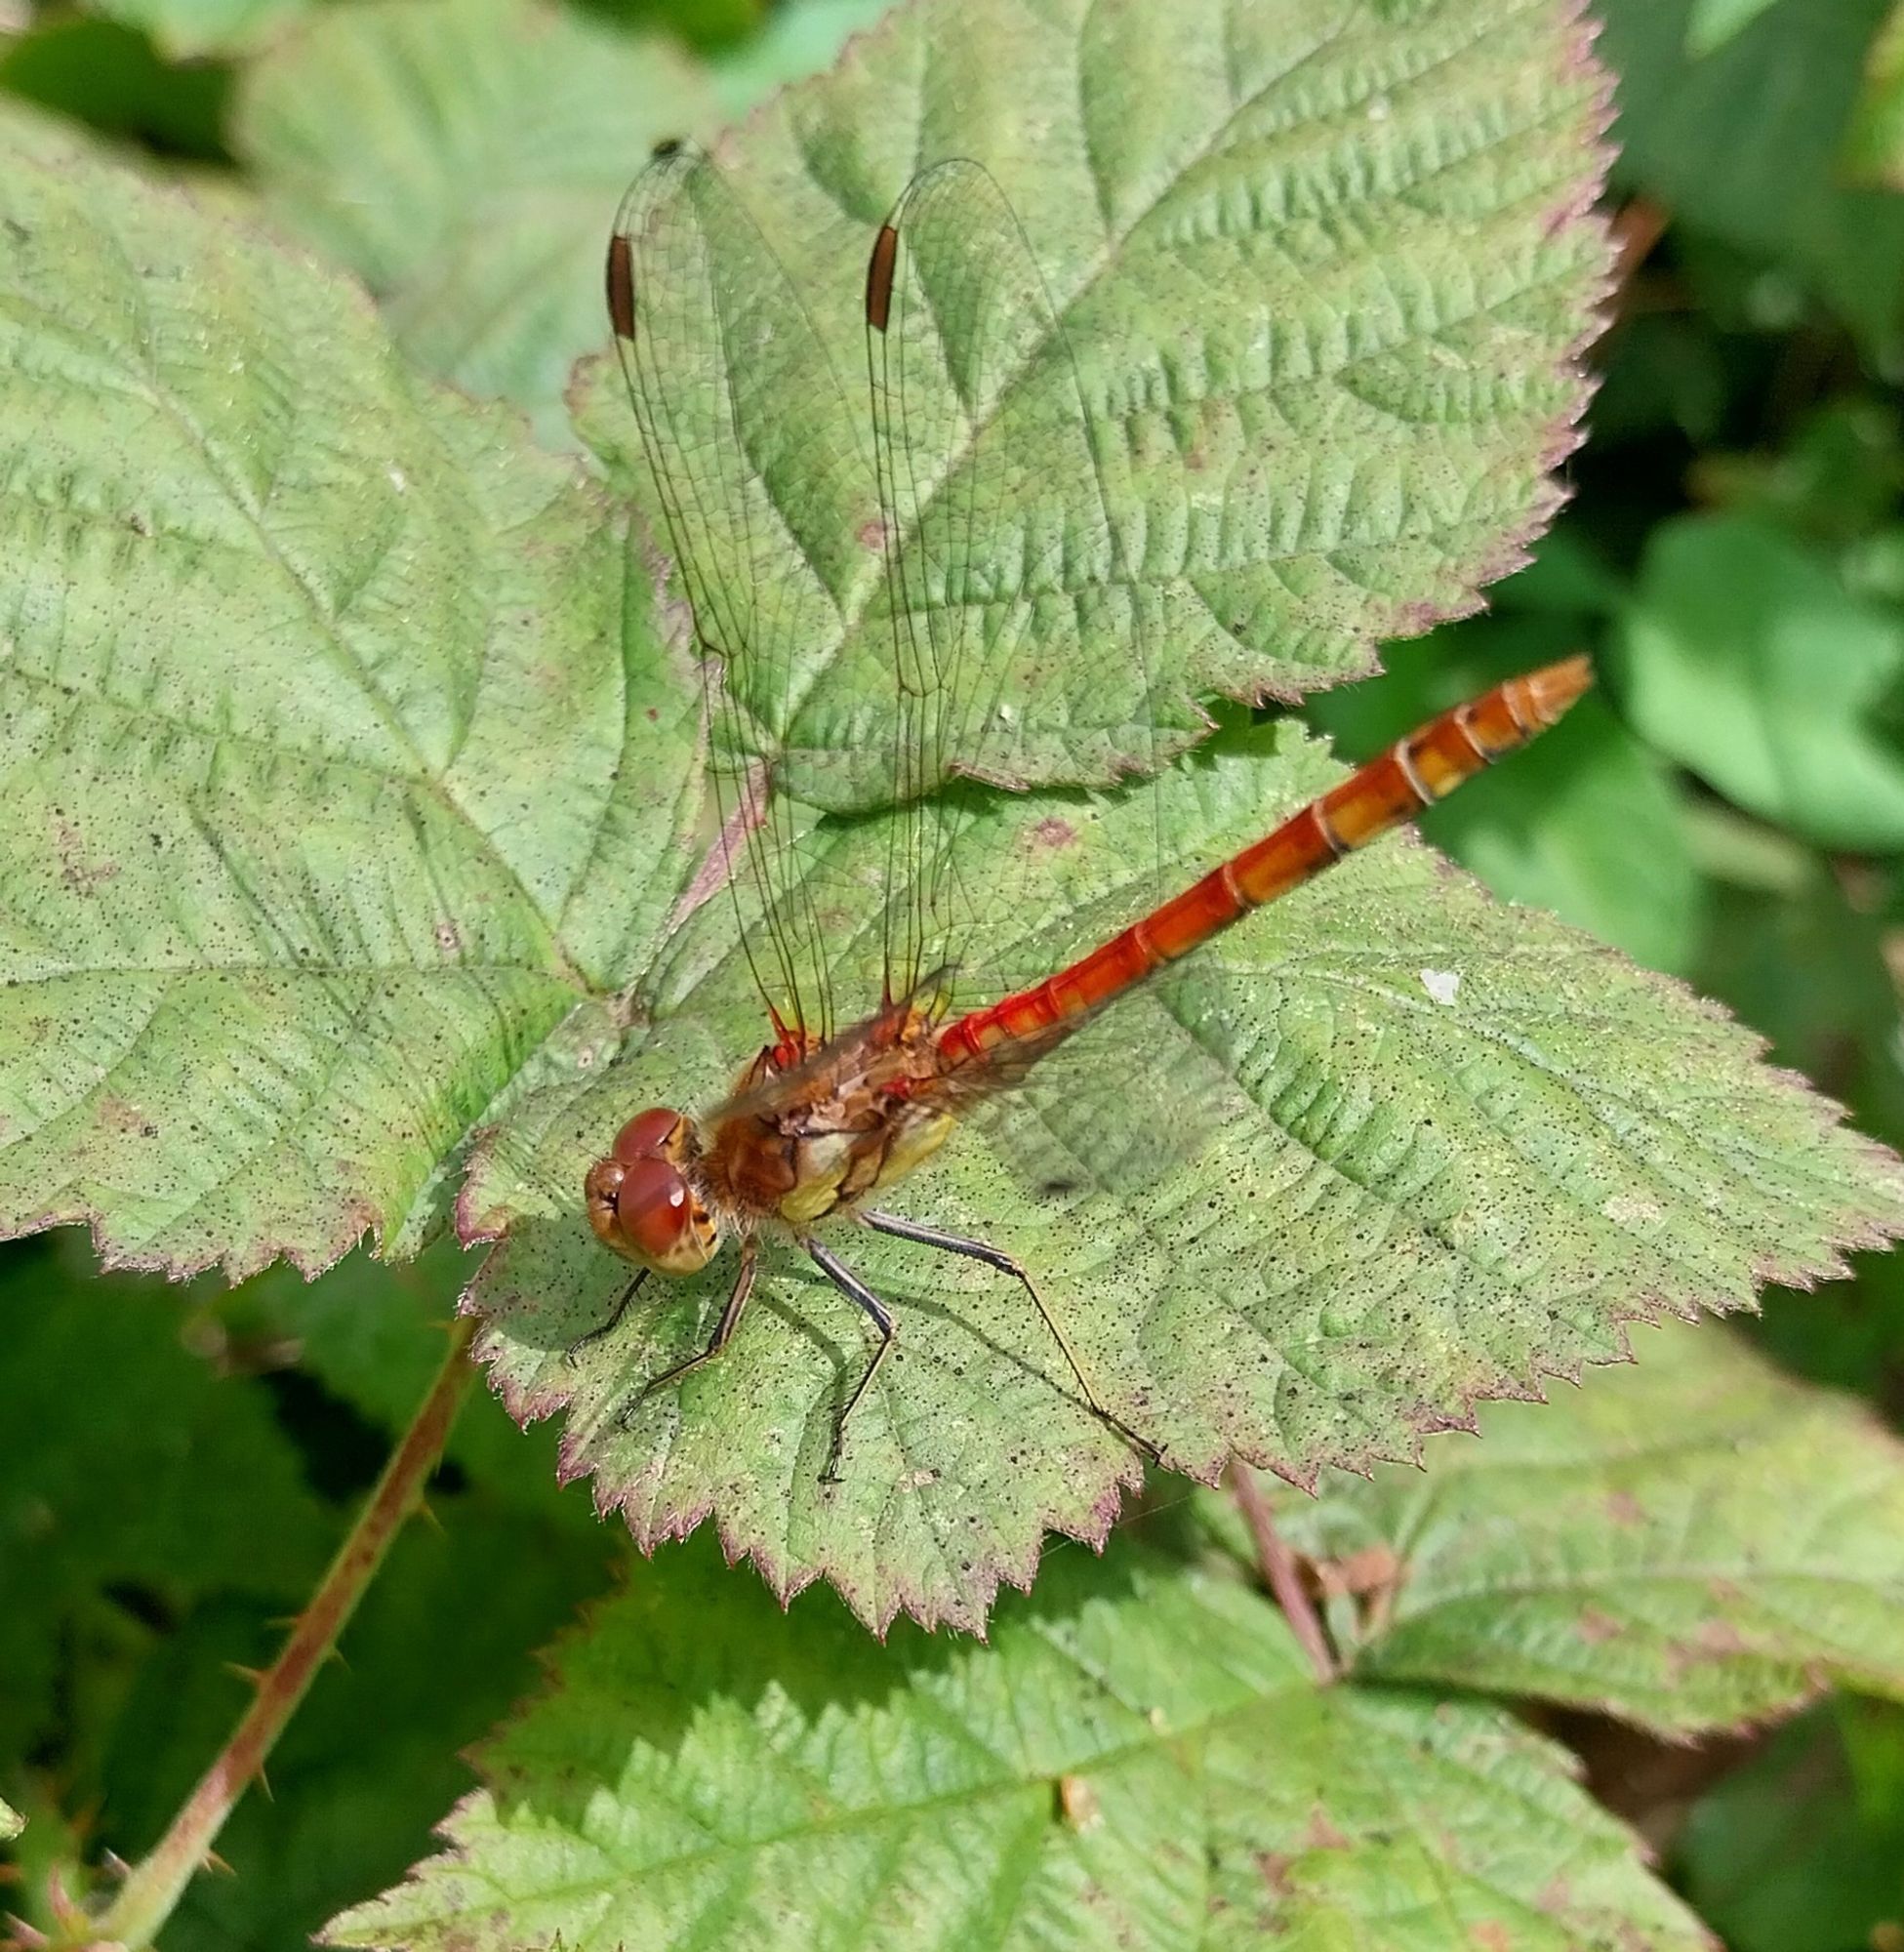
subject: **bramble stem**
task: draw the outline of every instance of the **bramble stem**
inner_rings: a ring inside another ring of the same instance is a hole
[[[1233,1494],[1253,1537],[1259,1570],[1308,1657],[1320,1684],[1327,1687],[1337,1679],[1336,1664],[1323,1626],[1303,1585],[1295,1555],[1276,1530],[1270,1508],[1249,1467],[1233,1456],[1227,1473]]]
[[[255,1696],[225,1746],[197,1784],[155,1849],[135,1866],[104,1914],[92,1922],[85,1943],[104,1941],[136,1952],[150,1944],[207,1856],[226,1817],[262,1766],[349,1619],[405,1520],[421,1506],[423,1487],[436,1464],[475,1371],[466,1355],[476,1323],[464,1317],[453,1324],[445,1360],[366,1505],[271,1667],[259,1678]]]

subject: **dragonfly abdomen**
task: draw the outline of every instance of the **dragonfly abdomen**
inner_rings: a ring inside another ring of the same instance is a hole
[[[1579,655],[1515,678],[1433,719],[1145,917],[1049,979],[948,1025],[938,1038],[941,1054],[955,1065],[1020,1040],[1039,1038],[1109,1002],[1163,965],[1189,953],[1253,910],[1295,887],[1410,818],[1505,754],[1519,749],[1558,720],[1592,682],[1590,662]]]

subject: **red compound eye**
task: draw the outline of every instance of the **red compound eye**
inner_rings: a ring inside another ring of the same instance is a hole
[[[686,1182],[672,1164],[662,1159],[644,1158],[628,1162],[616,1195],[616,1210],[625,1238],[644,1255],[660,1264],[678,1254],[693,1235],[693,1201]]]
[[[683,1122],[679,1114],[668,1108],[654,1108],[643,1112],[626,1123],[616,1136],[611,1151],[612,1157],[627,1163],[666,1158],[668,1143]]]

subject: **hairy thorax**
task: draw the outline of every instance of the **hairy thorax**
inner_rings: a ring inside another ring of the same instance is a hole
[[[784,1097],[773,1089],[780,1073],[772,1052],[763,1052],[740,1082],[736,1105],[708,1131],[692,1172],[709,1204],[756,1223],[773,1217],[800,1229],[915,1168],[943,1143],[952,1119],[928,1088],[943,1073],[927,1012],[910,1009],[880,1028],[875,1038],[861,1043],[848,1037],[832,1062],[809,1060],[785,1079],[790,1088]]]

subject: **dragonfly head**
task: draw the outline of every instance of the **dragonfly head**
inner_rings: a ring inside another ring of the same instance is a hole
[[[682,1169],[698,1149],[694,1126],[685,1117],[668,1108],[654,1108],[629,1120],[617,1135],[609,1154],[590,1168],[584,1186],[589,1222],[598,1239],[619,1255],[661,1273],[679,1277],[697,1272],[711,1260],[720,1243],[720,1225]]]

